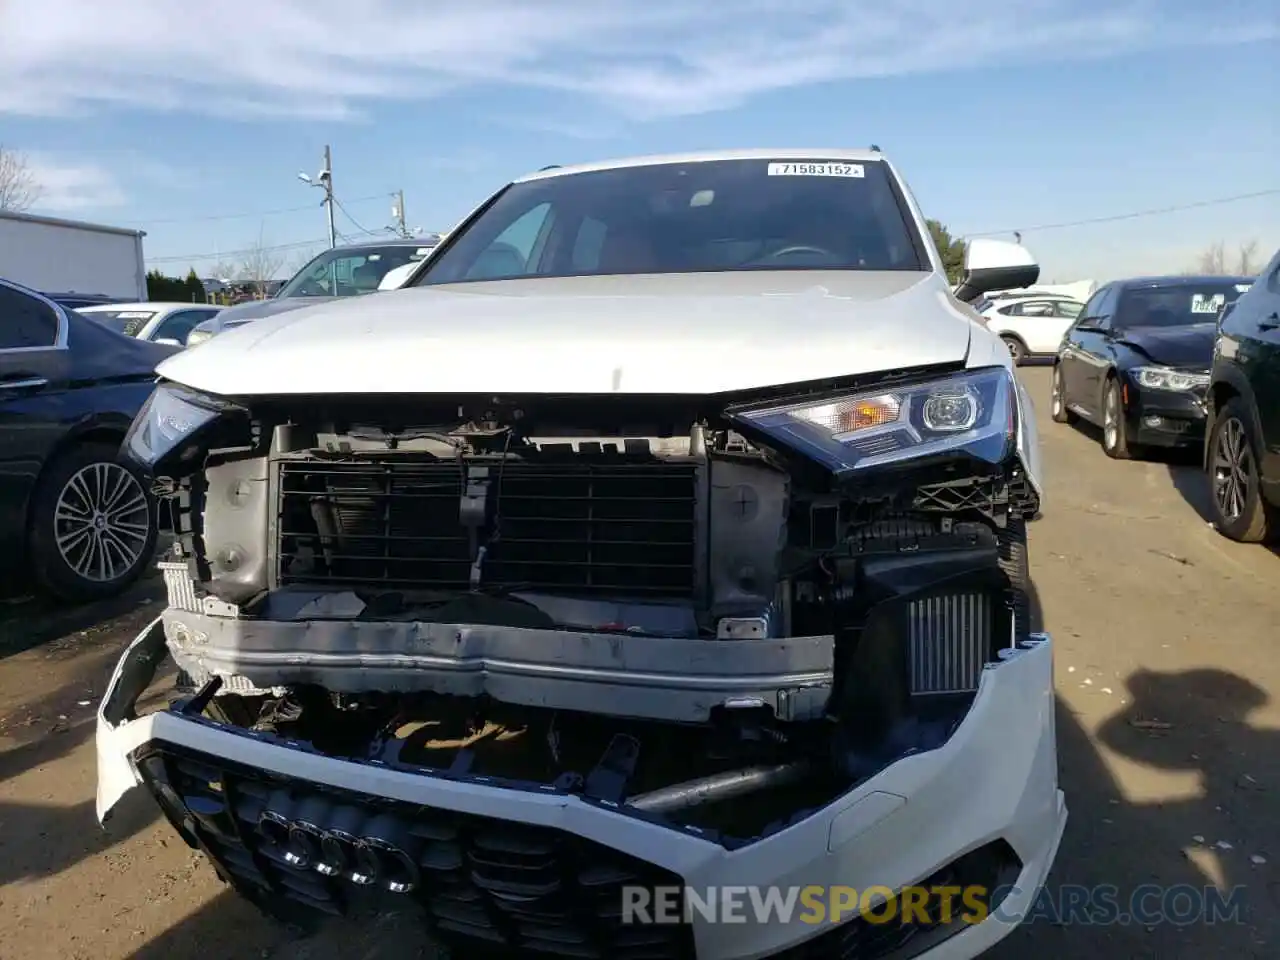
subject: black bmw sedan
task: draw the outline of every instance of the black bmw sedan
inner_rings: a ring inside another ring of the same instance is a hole
[[[0,280],[0,585],[33,584],[68,600],[89,600],[109,596],[123,589],[144,571],[153,555],[157,533],[153,499],[135,470],[117,457],[120,444],[133,418],[154,387],[155,365],[178,349],[122,335],[24,287]]]
[[[1057,353],[1052,378],[1051,416],[1055,422],[1068,423],[1079,417],[1102,428],[1102,448],[1111,458],[1124,459],[1141,455],[1143,447],[1198,447],[1204,442],[1205,401],[1218,318],[1224,309],[1248,290],[1253,281],[1250,277],[1171,276],[1114,281],[1097,290],[1066,333]]]

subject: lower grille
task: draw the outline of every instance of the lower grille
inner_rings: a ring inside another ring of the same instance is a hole
[[[872,910],[868,916],[858,916],[768,960],[878,960],[889,957],[915,956],[962,931],[969,923],[980,922],[996,910],[1010,891],[1022,867],[1021,861],[1005,841],[997,840],[966,854],[916,885],[917,889],[933,891],[949,887],[964,893],[964,900],[958,894],[946,908],[935,892],[906,918],[900,896]]]
[[[442,939],[513,948],[523,955],[608,960],[693,960],[692,932],[688,926],[623,924],[623,887],[681,886],[678,875],[564,831],[388,800],[280,776],[167,745],[140,758],[139,769],[172,822],[204,849],[225,879],[256,900],[293,902],[336,915],[372,906],[418,904],[431,931]]]
[[[281,462],[278,489],[278,584],[373,585],[395,588],[466,589],[478,546],[486,547],[480,582],[498,588],[679,597],[691,595],[694,587],[695,468],[692,464],[657,462],[602,462],[580,457],[565,462],[535,463],[519,460],[488,464],[484,496],[478,503],[470,486],[482,464],[415,460],[324,461],[319,459]]]

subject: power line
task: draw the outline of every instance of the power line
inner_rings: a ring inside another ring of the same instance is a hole
[[[148,263],[161,263],[188,262],[202,260],[235,258],[260,251],[278,251],[295,249],[327,243],[327,238],[320,238],[273,245],[248,247],[235,250],[224,250],[163,257],[146,257]]]
[[[196,217],[149,220],[142,222],[147,226],[170,224],[179,224],[256,218],[260,217],[307,211],[314,209],[315,204],[261,211]],[[395,194],[385,193],[358,198],[348,201],[354,204],[384,199]]]
[[[983,237],[1017,233],[1026,233],[1121,221],[1165,214],[1225,204],[1280,194],[1280,187],[1227,197],[1200,201],[1115,215],[1080,220],[998,230],[964,233],[965,237]]]
[[[346,218],[362,233],[369,236],[376,236],[377,232],[368,230],[359,223],[349,212],[340,200],[335,197],[334,201]]]

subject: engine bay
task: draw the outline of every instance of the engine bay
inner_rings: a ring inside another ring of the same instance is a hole
[[[399,417],[324,410],[257,415],[242,425],[251,442],[203,451],[203,468],[159,481],[179,536],[167,571],[166,643],[184,678],[177,710],[347,759],[576,794],[734,845],[780,830],[903,756],[942,745],[963,719],[989,666],[1028,633],[1024,524],[1037,506],[1014,453],[996,465],[961,457],[942,458],[841,483],[811,461],[715,420],[617,419],[607,433],[580,404],[574,417],[546,420],[516,411],[412,427]]]

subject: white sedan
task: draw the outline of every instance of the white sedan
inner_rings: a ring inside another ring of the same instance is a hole
[[[177,346],[185,346],[188,333],[199,324],[217,315],[222,308],[215,305],[175,302],[140,302],[136,303],[116,303],[79,308],[77,312],[120,333],[140,339]]]

